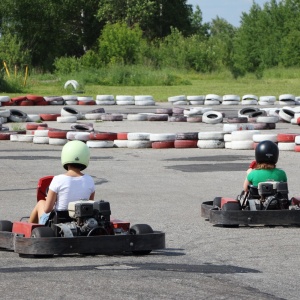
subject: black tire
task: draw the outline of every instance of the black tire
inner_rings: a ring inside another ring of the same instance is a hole
[[[131,227],[129,233],[132,234],[136,234],[134,235],[141,234],[146,234],[153,233],[153,230],[150,225],[146,224],[136,224]],[[150,254],[152,250],[142,250],[140,251],[133,251],[131,252],[135,255],[146,255]]]
[[[0,231],[12,232],[12,226],[13,226],[11,221],[5,220],[1,220],[0,223]]]
[[[222,206],[222,210],[225,211],[240,210],[241,210],[240,204],[238,203],[233,202],[229,202],[227,203]]]
[[[49,237],[55,237],[55,234],[53,230],[49,227],[37,227],[33,229],[31,235],[32,238],[36,238]]]
[[[222,197],[215,197],[213,201],[213,206],[216,206],[220,208],[221,206],[221,201]]]

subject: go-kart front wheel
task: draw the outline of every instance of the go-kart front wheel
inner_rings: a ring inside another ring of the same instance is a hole
[[[153,233],[153,230],[150,225],[146,224],[136,224],[131,227],[129,233],[130,231],[130,234],[138,235],[139,234],[146,234]],[[138,255],[146,255],[150,254],[152,250],[141,250],[139,251],[132,251],[133,254]]]
[[[53,230],[49,227],[37,227],[33,229],[31,234],[31,238],[46,238],[55,237],[55,234]],[[39,258],[50,258],[54,256],[52,255],[41,255],[35,254],[37,255],[33,255],[34,257]]]

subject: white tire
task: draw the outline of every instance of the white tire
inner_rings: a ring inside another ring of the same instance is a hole
[[[198,105],[196,106],[200,105],[204,105],[204,100],[190,100],[188,101],[190,105]]]
[[[162,133],[158,134],[155,133],[151,134],[150,135],[150,141],[171,141],[175,140],[176,136],[176,134],[170,133]]]
[[[300,143],[300,135],[299,135],[295,137],[295,144],[299,145]]]
[[[108,101],[115,101],[114,96],[112,95],[96,95],[96,100],[98,100],[103,101],[101,100]]]
[[[222,97],[220,95],[214,94],[208,94],[205,96],[205,100],[215,100],[219,102],[222,102]]]
[[[140,101],[135,101],[135,105],[138,106],[153,106],[155,105],[155,101],[153,100],[138,100]]]
[[[66,138],[69,140],[75,140],[86,141],[90,140],[90,132],[84,132],[72,131],[68,131],[66,135]]]
[[[189,104],[189,102],[187,101],[175,101],[177,102],[173,102],[171,103],[175,106],[178,106],[183,105],[184,106]]]
[[[76,109],[75,108],[67,107],[63,107],[60,112],[62,118],[63,117],[74,116],[78,119],[81,119],[82,117],[82,113]]]
[[[8,96],[0,96],[0,102],[9,102],[10,101],[10,97]]]
[[[128,140],[127,143],[127,147],[132,149],[135,148],[133,149],[140,148],[150,148],[152,147],[152,143],[151,141],[141,140]]]
[[[260,101],[259,100],[258,105],[265,106],[270,105],[274,105],[274,103],[262,101]]]
[[[203,103],[205,99],[205,95],[189,95],[191,96],[187,96],[186,99],[189,101],[203,101]]]
[[[88,140],[86,143],[86,145],[90,148],[112,148],[114,147],[114,143],[113,141],[99,140]]]
[[[254,129],[254,125],[250,123],[225,123],[223,126],[223,131],[229,133],[234,132],[232,131],[247,130],[252,130]]]
[[[184,95],[180,95],[176,96],[168,97],[168,102],[174,102],[183,101],[187,101],[187,97]]]
[[[257,123],[278,123],[279,121],[279,117],[277,116],[258,116],[256,120]]]
[[[66,89],[70,86],[72,86],[74,90],[77,90],[79,87],[79,83],[75,80],[69,80],[64,84],[64,88]]]
[[[246,99],[248,100],[242,100],[241,103],[243,105],[257,105],[258,103],[258,101],[256,100],[250,100]]]
[[[262,141],[268,140],[273,142],[276,143],[277,143],[277,134],[254,134],[252,138],[253,140],[253,142],[258,142],[258,143]]]
[[[39,137],[48,137],[48,134],[49,130],[35,130],[34,132],[34,136]]]
[[[214,99],[209,100],[207,98],[204,102],[204,105],[209,105],[213,106],[216,105],[220,105],[221,103],[221,101],[217,100],[212,100]]]
[[[231,141],[227,141],[226,143],[225,141],[225,149],[232,149],[231,146],[232,148],[231,143],[232,145]]]
[[[231,149],[238,150],[250,150],[254,149],[254,142],[251,140],[240,140],[238,141],[232,141],[231,144]]]
[[[127,144],[128,140],[114,140],[114,146],[118,148],[127,148]]]
[[[247,119],[249,115],[255,112],[259,111],[259,109],[258,108],[250,107],[246,107],[244,108],[243,108],[239,110],[238,111],[238,117],[247,117]]]
[[[293,142],[278,142],[278,149],[281,151],[295,151],[295,145],[297,145]]]
[[[231,142],[232,141],[232,137],[231,134],[227,134],[229,133],[225,134],[224,135],[224,142],[226,143],[227,142]]]
[[[116,104],[119,105],[135,105],[135,101],[133,100],[116,100]]]
[[[87,113],[84,115],[86,120],[101,120],[101,118],[104,113]]]
[[[49,145],[65,145],[68,141],[67,139],[53,138],[49,138]]]
[[[285,121],[290,123],[292,118],[294,117],[295,113],[292,108],[288,107],[282,107],[284,108],[280,109],[279,113],[279,117]]]
[[[11,113],[9,109],[0,109],[0,117],[3,117],[8,118],[9,117]]]
[[[223,101],[230,101],[239,102],[240,100],[240,96],[236,95],[224,95],[223,97]]]
[[[150,140],[150,133],[136,132],[131,132],[127,134],[127,139],[130,140]]]
[[[77,117],[75,116],[64,116],[60,117],[57,117],[57,122],[60,123],[73,123],[77,121]]]
[[[295,105],[295,101],[291,100],[280,100],[279,103],[279,105],[286,106],[291,106]]]
[[[214,149],[225,148],[225,143],[224,141],[216,140],[198,140],[197,145],[198,148],[207,149]]]
[[[255,95],[251,94],[247,94],[243,96],[242,99],[243,100],[254,100],[258,101],[258,97]]]
[[[253,136],[254,134],[258,134],[261,132],[257,130],[243,130],[241,131],[234,131],[231,133],[232,137],[232,141],[242,141],[249,140],[253,141]]]
[[[77,105],[78,104],[78,100],[64,100],[64,103],[67,105]]]
[[[207,132],[199,132],[198,135],[198,139],[201,140],[223,140],[224,138],[225,132],[221,132],[213,131],[209,132],[209,131]]]
[[[151,100],[151,101],[155,100],[153,98],[153,96],[149,95],[137,95],[133,97],[135,98],[134,99],[136,102],[139,101]]]
[[[92,96],[78,96],[77,99],[78,101],[85,102],[89,102],[94,100]]]
[[[13,142],[17,142],[18,140],[18,136],[20,135],[16,134],[11,134],[10,137],[10,141]]]
[[[33,139],[33,143],[36,144],[49,144],[49,137],[39,136],[34,136]]]
[[[114,105],[117,103],[113,100],[97,100],[96,98],[96,104],[99,105]]]
[[[222,105],[239,105],[239,101],[231,100],[223,100]]]
[[[295,101],[295,95],[291,94],[283,94],[279,96],[279,101],[284,101],[286,100],[291,101]]]
[[[204,113],[203,112],[202,121],[204,123],[210,124],[214,124],[221,123],[223,120],[223,116],[221,112],[215,111],[209,111]]]
[[[19,134],[17,138],[17,141],[22,142],[33,142],[34,136],[35,135],[20,134]]]
[[[62,96],[63,100],[67,101],[65,100],[76,100],[77,102],[77,96],[75,95],[64,95]]]
[[[28,114],[27,117],[27,122],[36,122],[41,121],[41,119],[39,115],[37,114]]]
[[[127,116],[127,120],[130,121],[147,121],[147,115],[145,114],[128,114]]]

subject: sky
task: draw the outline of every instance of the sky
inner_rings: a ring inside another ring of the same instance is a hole
[[[243,12],[248,13],[253,3],[253,0],[187,0],[187,4],[191,4],[195,7],[197,4],[202,12],[203,22],[209,22],[217,17],[217,16],[224,19],[231,24],[236,27],[240,26],[240,18]],[[270,1],[265,0],[255,0],[255,4],[256,3],[262,7],[266,3]]]

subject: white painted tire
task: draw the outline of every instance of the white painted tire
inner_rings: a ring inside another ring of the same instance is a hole
[[[200,105],[204,105],[204,100],[190,100],[188,101],[190,105],[198,105],[196,106]]]
[[[82,118],[82,113],[78,110],[74,108],[68,107],[63,107],[60,112],[61,116],[62,117],[75,116],[78,120]]]
[[[150,134],[150,141],[171,141],[175,140],[176,136],[176,134],[172,133],[154,133]]]
[[[295,105],[295,101],[291,100],[280,100],[279,103],[279,105],[286,106],[291,106]]]
[[[295,113],[292,108],[288,107],[282,107],[284,108],[280,109],[279,113],[279,117],[285,121],[290,123],[291,119],[293,118]]]
[[[18,140],[18,136],[20,135],[16,134],[11,134],[10,137],[10,141],[13,142],[17,142]]]
[[[94,100],[95,99],[91,96],[78,96],[77,99],[78,101],[85,102],[89,102]]]
[[[244,108],[243,108],[239,110],[238,111],[238,117],[247,117],[247,119],[249,115],[255,112],[259,111],[259,109],[258,108],[250,107],[246,107]]]
[[[234,132],[232,131],[248,130],[252,130],[254,129],[254,125],[250,123],[225,123],[223,126],[223,131],[229,133]]]
[[[224,138],[225,132],[211,131],[207,131],[209,132],[199,132],[198,135],[198,139],[201,140],[224,140]]]
[[[208,94],[205,96],[205,100],[215,100],[219,102],[222,102],[222,97],[220,95],[214,94]]]
[[[224,142],[226,143],[227,142],[231,142],[232,141],[232,137],[231,134],[227,134],[229,133],[225,134],[224,135]]]
[[[114,140],[114,146],[118,148],[127,148],[127,144],[128,140]]]
[[[40,115],[36,114],[28,114],[27,117],[27,122],[36,122],[41,121]]]
[[[65,145],[68,141],[67,139],[53,138],[49,138],[49,145]]]
[[[17,136],[17,141],[22,142],[33,142],[34,136],[35,135],[20,134]]]
[[[256,95],[250,94],[245,94],[247,95],[243,95],[242,100],[242,101],[245,100],[254,100],[258,101],[258,97]]]
[[[232,149],[231,146],[231,141],[227,141],[226,143],[225,141],[225,149]]]
[[[242,100],[241,103],[243,105],[257,105],[258,103],[258,101],[256,100]]]
[[[175,106],[180,106],[180,105],[184,106],[189,105],[189,102],[187,101],[175,101],[177,102],[173,102],[171,103]]]
[[[254,144],[253,140],[241,140],[237,141],[231,141],[231,149],[236,150],[250,150],[254,149]]]
[[[49,144],[49,137],[39,136],[34,136],[33,139],[33,143],[36,144]]]
[[[153,99],[154,101],[153,96],[149,95],[136,95],[135,97],[134,95],[134,100],[137,101],[142,101],[149,100],[153,101]]]
[[[60,123],[73,123],[77,121],[77,117],[75,116],[64,116],[60,117],[57,117],[57,122]]]
[[[0,96],[0,102],[9,102],[10,101],[10,97],[8,96]]]
[[[279,121],[279,117],[277,116],[258,116],[256,120],[257,123],[278,123]]]
[[[222,105],[239,105],[240,102],[239,101],[229,100],[223,100]]]
[[[297,145],[293,142],[278,142],[278,149],[281,151],[295,151],[295,145]]]
[[[128,140],[127,143],[127,147],[132,149],[143,148],[150,148],[152,147],[152,143],[151,141],[141,140]]]
[[[205,99],[205,95],[189,95],[191,96],[187,96],[186,99],[189,101],[204,101]]]
[[[142,100],[136,101],[135,99],[135,105],[138,106],[153,106],[155,105],[155,101],[153,100]]]
[[[115,99],[117,101],[134,101],[134,97],[130,95],[117,95]]]
[[[67,101],[65,100],[76,100],[77,102],[77,96],[75,95],[64,95],[62,96],[63,100]]]
[[[214,99],[208,100],[207,98],[204,102],[204,105],[212,105],[210,106],[220,105],[221,103],[221,101],[217,100],[212,100]]]
[[[253,136],[254,134],[258,134],[261,132],[258,130],[243,130],[241,131],[234,131],[231,133],[232,137],[232,141],[242,141],[249,140],[253,141]]]
[[[187,101],[187,97],[184,95],[177,95],[179,96],[174,96],[168,97],[168,102],[174,102],[183,101]]]
[[[150,140],[150,133],[138,132],[131,132],[127,134],[127,139],[130,140]]]
[[[258,143],[262,141],[268,140],[273,142],[276,143],[277,143],[277,134],[254,134],[252,138],[253,140],[253,142],[257,142]]]
[[[16,123],[22,122],[26,122],[27,120],[27,115],[26,113],[19,110],[14,109],[10,109],[10,116],[8,118],[9,121],[14,122],[18,122]]]
[[[48,137],[48,134],[49,130],[42,130],[38,129],[40,130],[35,130],[34,132],[34,136],[39,137]]]
[[[287,101],[285,100],[290,101],[295,101],[295,95],[291,94],[281,94],[279,97],[279,101]]]
[[[86,145],[90,148],[113,148],[114,146],[114,141],[100,140],[88,140],[86,143]]]
[[[112,95],[96,95],[96,100],[105,101],[115,101],[114,96]]]
[[[299,135],[295,137],[295,144],[299,145],[300,143],[300,135]]]
[[[86,113],[84,116],[86,120],[101,120],[101,118],[104,113]]]
[[[225,143],[224,141],[216,140],[198,140],[197,145],[198,148],[207,149],[216,149],[225,148]]]
[[[119,105],[135,105],[135,101],[133,100],[116,100],[116,104]]]
[[[209,111],[204,113],[203,112],[202,121],[204,123],[210,124],[214,124],[221,123],[223,120],[223,116],[221,112],[215,111]]]
[[[64,89],[66,89],[70,86],[72,86],[74,90],[77,90],[79,87],[79,83],[75,80],[68,80],[64,85]]]
[[[3,117],[8,118],[9,117],[11,113],[9,109],[0,109],[0,117]]]
[[[75,140],[86,141],[90,140],[90,132],[84,132],[72,131],[68,131],[66,135],[66,138],[69,140]]]
[[[230,101],[239,102],[240,100],[240,96],[236,95],[224,95],[223,97],[223,101]]]
[[[145,114],[140,114],[136,113],[138,114],[128,114],[127,116],[127,120],[130,121],[147,121],[147,115]]]
[[[100,106],[105,105],[114,105],[117,103],[113,100],[96,100],[98,99],[95,100],[97,105],[102,105]]]

